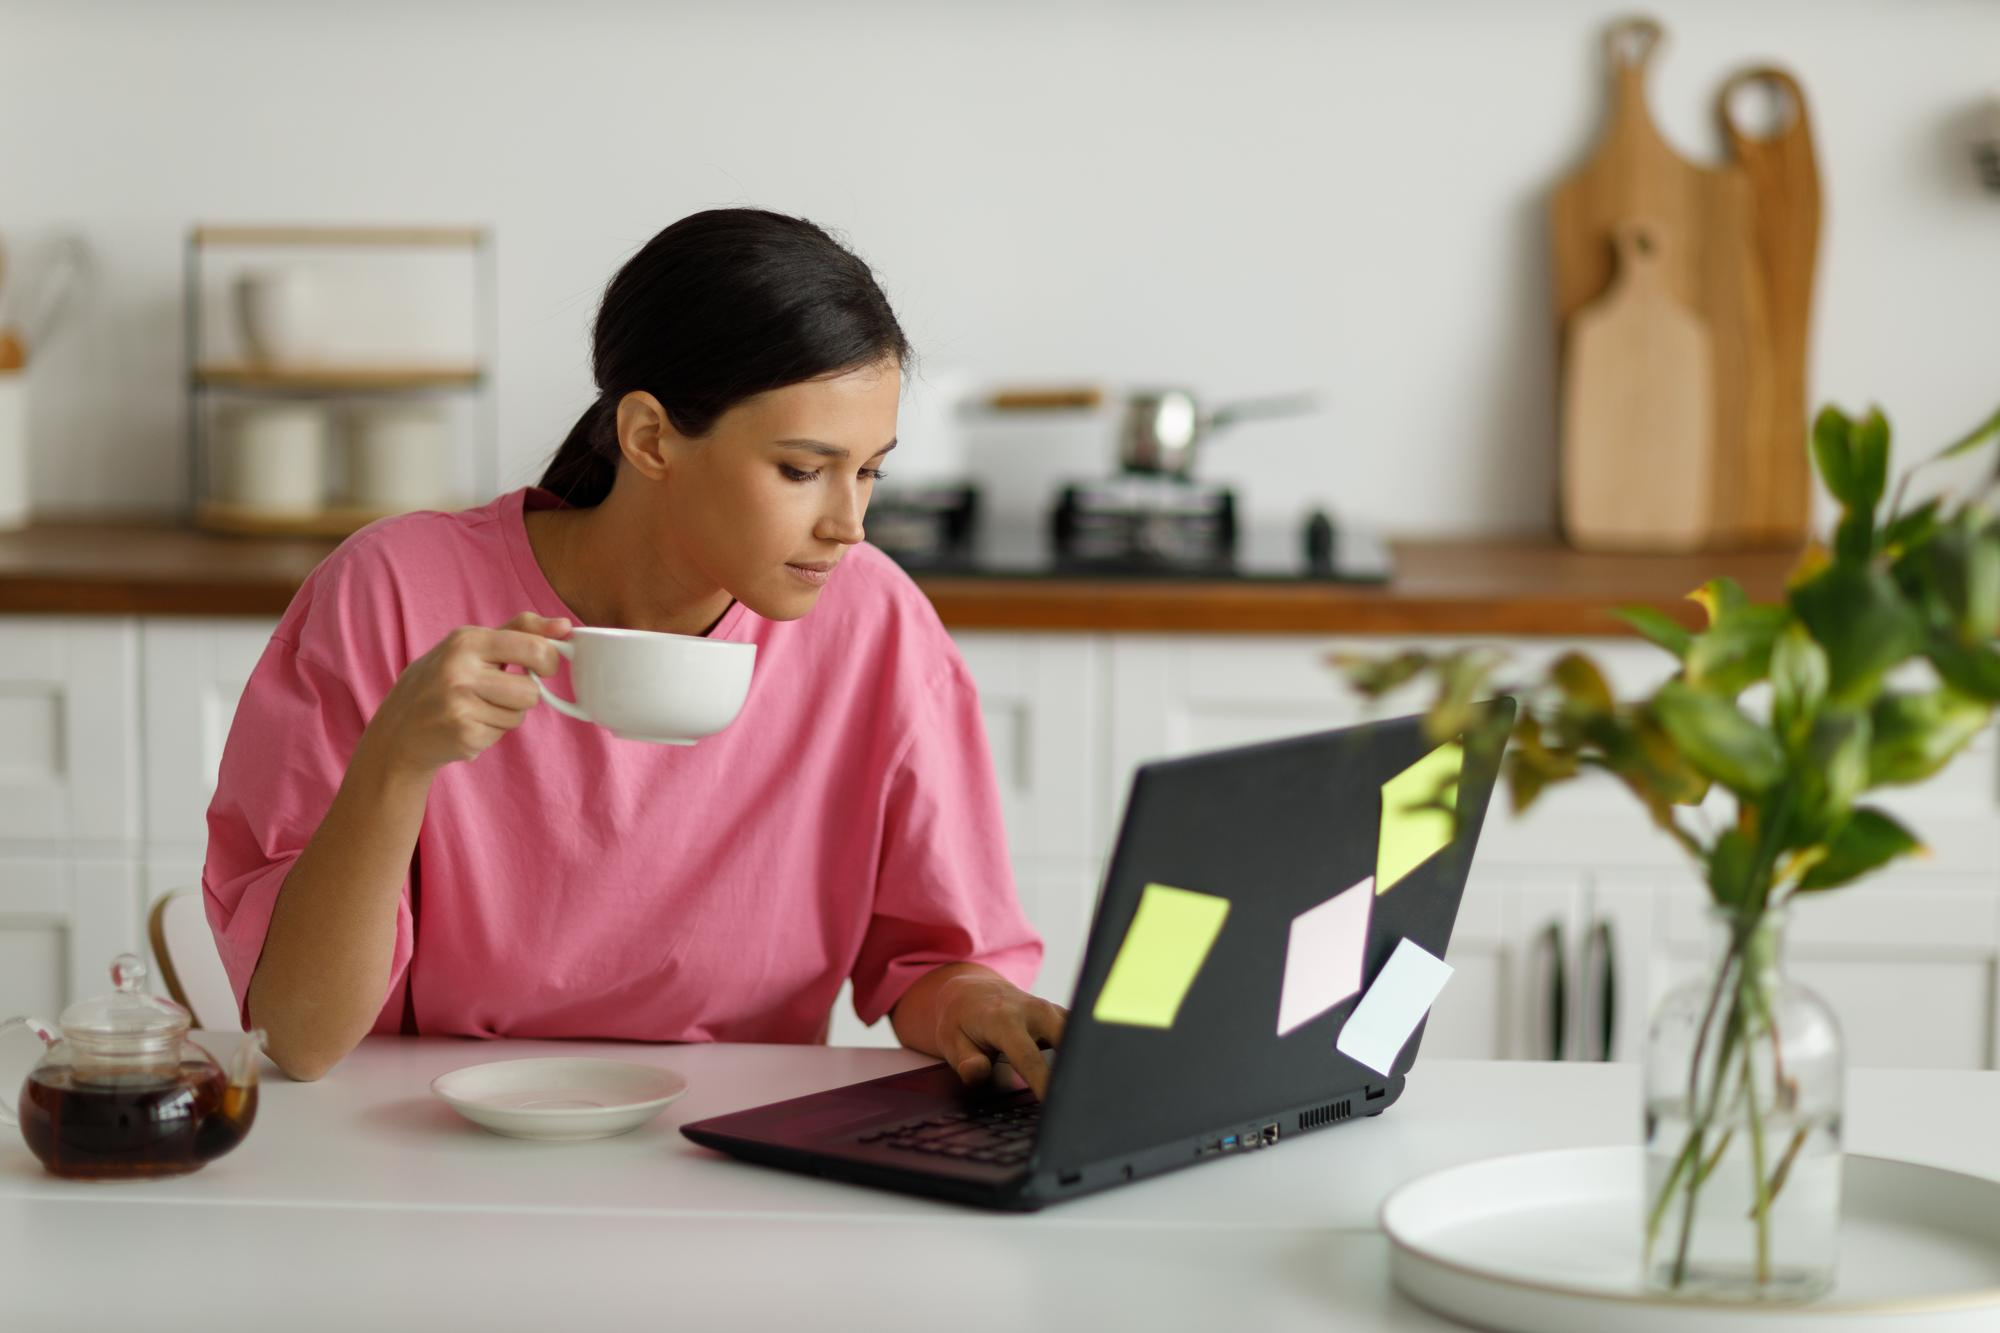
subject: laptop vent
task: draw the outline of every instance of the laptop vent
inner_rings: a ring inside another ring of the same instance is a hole
[[[1315,1128],[1331,1123],[1347,1119],[1351,1116],[1351,1100],[1344,1100],[1302,1112],[1299,1118],[1299,1127],[1301,1131]]]

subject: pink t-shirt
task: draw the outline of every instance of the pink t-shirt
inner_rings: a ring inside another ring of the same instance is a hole
[[[923,973],[942,962],[977,961],[1026,988],[1043,951],[1016,898],[993,773],[973,683],[925,596],[886,555],[861,544],[849,549],[808,616],[774,623],[735,603],[711,634],[758,645],[750,691],[734,724],[688,748],[627,741],[541,706],[474,762],[449,764],[435,776],[398,914],[389,992],[373,1030],[512,1037],[807,1042],[823,1040],[840,984],[851,976],[858,1017],[872,1023]],[[326,814],[362,730],[405,666],[459,625],[498,626],[525,610],[582,623],[559,599],[534,559],[522,512],[560,503],[533,487],[461,513],[422,512],[379,522],[346,541],[311,573],[283,617],[244,692],[221,762],[203,878],[206,911],[241,1010],[285,876]],[[549,685],[571,693],[566,666]]]

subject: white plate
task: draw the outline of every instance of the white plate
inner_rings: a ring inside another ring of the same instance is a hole
[[[1477,1327],[1511,1333],[1672,1333],[1740,1328],[1763,1333],[1857,1333],[1864,1328],[1959,1333],[2000,1329],[2000,1183],[1936,1168],[1852,1154],[1843,1159],[1843,1204],[1835,1287],[1825,1298],[1799,1305],[1676,1300],[1641,1290],[1639,1226],[1643,1153],[1637,1146],[1535,1153],[1480,1161],[1434,1173],[1399,1188],[1384,1203],[1380,1222],[1391,1240],[1391,1278],[1408,1297],[1438,1313]]]
[[[510,1137],[550,1140],[583,1140],[622,1134],[644,1124],[688,1090],[687,1080],[672,1071],[638,1063],[594,1058],[532,1058],[478,1064],[449,1072],[432,1081],[431,1090],[463,1116],[489,1130]]]

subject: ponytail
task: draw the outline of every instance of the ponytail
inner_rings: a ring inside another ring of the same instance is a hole
[[[573,507],[595,507],[609,496],[617,474],[619,454],[616,431],[616,404],[603,395],[584,411],[550,462],[539,484]]]

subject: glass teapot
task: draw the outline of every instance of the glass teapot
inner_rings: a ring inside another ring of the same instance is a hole
[[[233,1149],[248,1133],[256,1115],[258,1058],[266,1036],[261,1028],[246,1035],[226,1068],[187,1037],[192,1017],[183,1007],[144,992],[146,970],[139,956],[122,953],[110,967],[115,992],[78,1002],[62,1012],[59,1039],[44,1020],[16,1017],[0,1025],[0,1034],[24,1025],[44,1042],[46,1049],[21,1086],[17,1108],[0,1099],[0,1118],[18,1124],[30,1148],[50,1172],[62,1177],[102,1180],[162,1177],[189,1173]]]

